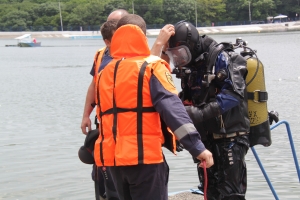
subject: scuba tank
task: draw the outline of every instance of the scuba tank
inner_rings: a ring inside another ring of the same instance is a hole
[[[256,51],[251,49],[247,47],[247,43],[239,38],[238,38],[235,45],[236,45],[245,49],[239,53],[247,60],[247,67],[248,73],[246,77],[246,86],[248,101],[248,114],[250,122],[250,132],[249,137],[250,147],[255,145],[260,144],[264,146],[270,146],[272,142],[271,139],[271,134],[269,121],[268,116],[267,102],[268,98],[268,94],[266,90],[264,71],[264,67],[262,63],[258,58],[256,54]]]

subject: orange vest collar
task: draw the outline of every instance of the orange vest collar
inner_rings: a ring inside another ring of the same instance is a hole
[[[138,56],[148,56],[150,55],[150,51],[146,35],[143,32],[138,26],[130,24],[127,24],[117,29],[112,38],[110,50],[111,55],[114,59],[127,58]]]

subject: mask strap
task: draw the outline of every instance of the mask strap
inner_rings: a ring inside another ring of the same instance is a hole
[[[184,22],[188,30],[188,32],[186,40],[187,43],[190,47],[190,39],[192,35],[191,33],[191,29],[188,23]]]

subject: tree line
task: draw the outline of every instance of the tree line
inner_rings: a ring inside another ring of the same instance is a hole
[[[267,17],[282,14],[287,15],[292,20],[299,19],[300,9],[300,0],[63,0],[59,1],[39,0],[0,0],[0,31],[13,31],[28,30],[35,31],[37,28],[39,31],[48,30],[78,30],[80,26],[84,30],[99,30],[100,25],[104,22],[111,11],[120,8],[126,9],[130,13],[137,14],[144,18],[147,24],[148,28],[159,28],[168,23],[175,23],[184,19],[189,21],[198,26],[209,26],[213,23],[220,22],[237,22],[243,24],[242,22],[250,23],[252,21],[266,21]]]

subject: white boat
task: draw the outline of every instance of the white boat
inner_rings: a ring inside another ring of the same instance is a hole
[[[34,37],[32,40],[31,35],[32,34],[25,34],[23,35],[16,38],[14,38],[18,40],[18,42],[17,46],[22,47],[39,47],[41,46],[41,42],[36,42],[36,40]]]
[[[280,14],[280,15],[274,17],[273,19],[273,23],[277,23],[286,22],[288,21],[288,16]]]

